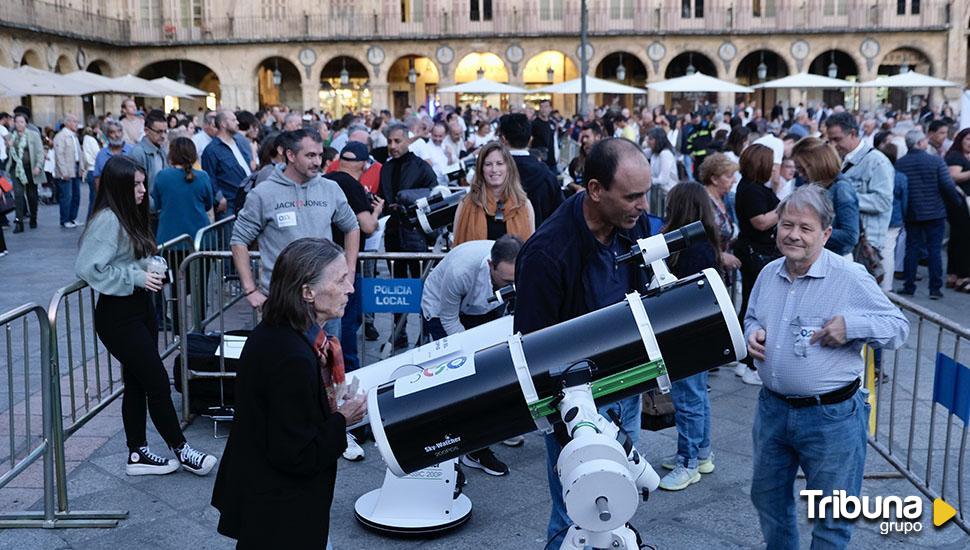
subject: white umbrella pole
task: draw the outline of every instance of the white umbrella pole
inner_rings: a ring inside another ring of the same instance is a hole
[[[581,0],[581,24],[580,35],[581,43],[580,47],[581,55],[581,79],[580,102],[580,115],[584,120],[586,116],[588,107],[588,101],[586,81],[588,70],[587,48],[588,42],[588,35],[587,31],[588,23],[588,19],[587,4],[586,0]]]

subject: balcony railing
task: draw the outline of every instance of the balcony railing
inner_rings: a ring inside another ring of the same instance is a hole
[[[425,0],[425,12],[402,17],[399,3],[362,0],[357,7],[332,11],[324,1],[320,13],[294,14],[272,17],[242,13],[207,18],[200,24],[178,19],[159,22],[129,21],[31,0],[0,0],[0,25],[15,26],[103,42],[123,44],[163,44],[167,43],[338,40],[432,39],[474,37],[518,37],[579,34],[580,0],[561,0],[561,11],[541,11],[539,2],[519,2],[515,0],[494,0],[491,21],[472,20],[467,2]],[[897,14],[897,0],[704,0],[702,13],[696,0],[633,0],[633,10],[619,9],[608,0],[589,0],[589,33],[594,36],[625,34],[752,34],[945,29],[949,23],[950,0],[921,0],[919,14],[911,14],[913,0],[905,0],[906,14]]]

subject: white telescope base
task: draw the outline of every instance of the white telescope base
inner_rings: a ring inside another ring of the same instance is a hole
[[[455,499],[455,485],[457,481],[456,459],[442,463],[399,478],[387,470],[382,486],[361,496],[355,503],[355,517],[364,526],[380,533],[395,535],[425,535],[441,533],[458,527],[470,519],[472,504],[469,498],[462,493]]]

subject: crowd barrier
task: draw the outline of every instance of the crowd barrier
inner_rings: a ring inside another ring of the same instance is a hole
[[[970,368],[959,363],[961,357],[967,357],[967,344],[970,340],[970,331],[949,319],[894,294],[889,294],[890,299],[904,312],[911,324],[910,344],[892,354],[883,353],[881,373],[889,378],[885,383],[875,383],[876,403],[873,413],[874,419],[870,429],[869,444],[875,450],[930,500],[941,498],[958,510],[953,521],[970,535],[970,529],[964,497],[968,430],[970,423]],[[940,423],[945,425],[945,431],[939,428]],[[958,419],[963,429],[956,425]]]

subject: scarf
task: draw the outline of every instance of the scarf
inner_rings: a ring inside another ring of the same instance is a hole
[[[484,209],[473,202],[470,195],[463,199],[462,214],[455,228],[454,243],[456,245],[469,241],[487,239],[488,233],[487,216],[494,216],[497,208],[497,202],[491,193],[486,193],[486,204]],[[507,197],[504,203],[503,214],[505,219],[506,233],[521,238],[524,242],[535,232],[529,221],[528,210],[513,197]]]
[[[315,337],[311,339],[314,351],[317,356],[321,375],[322,390],[326,394],[331,413],[336,413],[338,401],[343,399],[346,389],[344,359],[339,341],[336,337],[327,335],[321,327],[315,326],[310,329],[311,334],[316,331]]]
[[[22,133],[14,132],[11,147],[10,158],[12,159],[14,168],[14,175],[18,181],[25,185],[29,182],[26,173],[23,160],[23,156],[27,146],[27,136],[26,131]]]

